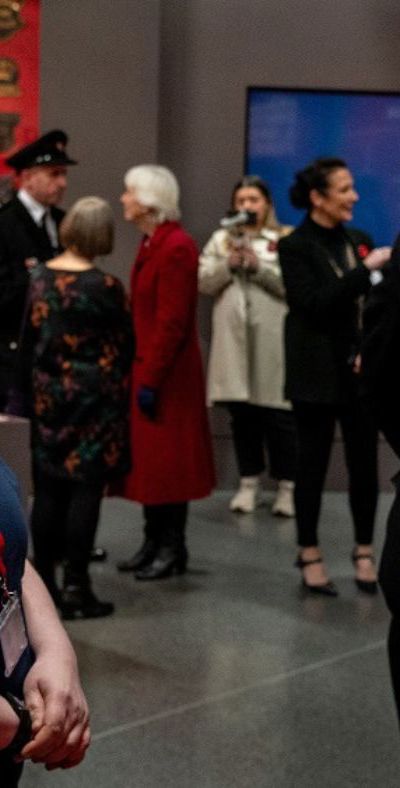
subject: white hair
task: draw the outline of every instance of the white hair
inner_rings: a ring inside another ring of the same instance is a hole
[[[125,175],[124,181],[127,188],[135,191],[135,195],[139,203],[144,206],[152,208],[156,222],[159,224],[166,220],[176,220],[180,218],[179,199],[179,186],[175,176],[168,168],[158,165],[153,165],[149,164],[136,166],[129,169]]]

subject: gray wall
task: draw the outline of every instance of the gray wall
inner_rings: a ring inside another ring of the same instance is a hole
[[[244,153],[244,120],[246,87],[250,85],[400,90],[400,49],[398,42],[400,7],[398,0],[324,0],[282,0],[161,0],[161,52],[159,146],[160,159],[176,171],[183,186],[186,223],[200,242],[204,242],[226,208],[232,182],[242,174]]]
[[[398,0],[251,0],[63,0],[42,0],[42,130],[61,125],[71,133],[70,149],[82,162],[71,174],[68,202],[81,194],[98,193],[110,198],[120,217],[118,199],[122,186],[122,175],[131,164],[158,159],[176,172],[180,181],[185,224],[202,245],[225,210],[232,182],[243,172],[245,87],[256,85],[400,90],[400,49],[398,42],[400,11]],[[215,412],[212,417],[221,484],[230,485],[235,477],[227,421]],[[126,279],[137,236],[119,218],[116,249],[113,259],[116,272]],[[204,351],[208,345],[210,305],[203,300],[200,306],[200,330]],[[336,453],[330,475],[331,487],[343,484],[342,460]],[[385,451],[383,478],[387,477],[394,463]]]
[[[79,161],[79,166],[70,170],[69,188],[65,202],[67,207],[76,198],[84,195],[97,194],[110,200],[117,216],[117,242],[112,261],[116,274],[126,279],[138,238],[132,227],[123,222],[119,200],[123,185],[123,176],[128,167],[138,163],[157,160],[159,65],[159,0],[42,0],[41,53],[41,127],[43,131],[56,127],[64,128],[70,136],[69,150]]]

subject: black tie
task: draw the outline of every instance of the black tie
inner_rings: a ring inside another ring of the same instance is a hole
[[[43,214],[43,215],[41,220],[39,224],[39,226],[42,236],[42,238],[46,246],[47,247],[54,252],[50,237],[49,236],[46,223],[47,211]]]

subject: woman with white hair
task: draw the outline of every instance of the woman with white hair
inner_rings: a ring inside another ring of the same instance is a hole
[[[131,425],[132,443],[132,469],[126,480],[125,495],[144,504],[144,543],[133,557],[118,564],[119,571],[134,571],[138,580],[153,580],[185,571],[188,556],[185,544],[185,530],[189,500],[209,495],[214,483],[211,443],[206,411],[203,373],[196,326],[198,253],[195,243],[179,223],[179,189],[175,176],[163,166],[142,165],[130,169],[125,175],[125,190],[121,197],[125,219],[135,225],[144,235],[131,275],[131,303],[136,352],[133,368]]]

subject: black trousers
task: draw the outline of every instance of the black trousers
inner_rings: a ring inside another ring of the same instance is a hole
[[[348,405],[338,406],[294,401],[293,407],[297,428],[299,450],[295,489],[295,499],[298,539],[298,544],[303,547],[318,545],[318,535],[317,530],[323,490],[329,459],[334,437],[335,423],[339,421],[343,437],[346,463],[349,477],[349,498],[354,527],[356,544],[370,544],[372,540],[378,493],[377,456],[377,430],[374,418],[362,401],[356,397]]]
[[[382,554],[379,572],[379,580],[387,604],[392,616],[388,640],[388,648],[390,669],[394,694],[398,715],[400,723],[400,473],[395,480],[396,488],[396,495],[388,517],[386,537]]]
[[[395,497],[388,516],[386,535],[379,570],[379,580],[387,604],[392,616],[388,641],[389,660],[393,689],[400,723],[400,472],[393,479],[395,486]],[[383,409],[379,408],[377,414],[378,423],[387,440],[400,459],[400,415],[398,409],[399,403],[395,401],[392,405],[388,404]]]
[[[34,553],[34,564],[52,594],[54,581],[54,566],[57,561],[64,560],[68,569],[69,582],[85,582],[88,575],[88,567],[96,533],[103,490],[103,483],[91,483],[50,477],[34,469],[34,501],[31,519],[31,525]]]
[[[146,537],[153,539],[157,542],[158,546],[175,547],[180,548],[184,543],[184,536],[188,513],[188,502],[180,502],[156,505],[146,505],[143,507],[145,522],[145,529]]]
[[[275,479],[294,480],[295,476],[297,443],[295,423],[292,412],[284,409],[264,407],[242,402],[230,402],[226,404],[231,417],[231,426],[236,457],[240,476],[258,476],[265,468],[265,448],[268,455],[270,476]]]

